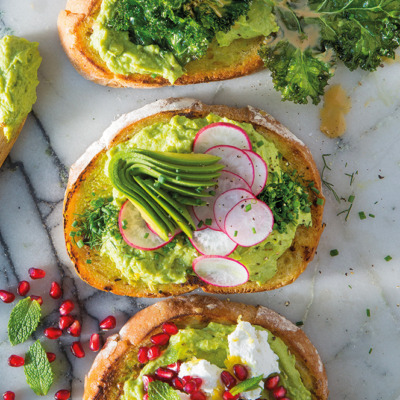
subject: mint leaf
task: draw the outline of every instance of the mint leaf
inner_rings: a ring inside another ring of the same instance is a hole
[[[159,381],[154,381],[149,383],[148,393],[149,395],[149,400],[180,400],[180,396],[178,395],[177,391],[167,384],[167,383]]]
[[[230,393],[234,396],[238,394],[256,389],[260,387],[259,385],[263,378],[263,375],[259,375],[261,376],[251,378],[241,382],[230,390]]]
[[[49,362],[46,353],[39,340],[30,346],[30,347],[25,357],[24,373],[25,372],[27,382],[36,395],[46,395],[48,392],[53,382],[54,376]]]
[[[25,342],[35,330],[40,320],[41,314],[41,308],[38,302],[28,297],[19,301],[12,310],[8,324],[8,335],[10,342],[13,346]]]

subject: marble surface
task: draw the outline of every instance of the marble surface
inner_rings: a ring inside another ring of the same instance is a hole
[[[56,28],[57,15],[65,4],[65,0],[0,0],[0,34],[13,33],[39,42],[43,60],[39,73],[38,99],[17,143],[0,171],[0,288],[10,288],[15,292],[17,281],[28,278],[28,267],[43,267],[47,272],[46,279],[33,282],[31,293],[44,296],[44,318],[34,338],[40,338],[46,349],[58,355],[53,365],[56,375],[55,383],[46,398],[51,399],[56,391],[62,388],[72,389],[73,400],[82,398],[84,377],[95,356],[86,346],[90,334],[97,329],[98,321],[110,314],[117,316],[117,331],[134,312],[155,300],[120,297],[93,289],[76,277],[64,247],[62,225],[62,201],[69,167],[117,116],[158,99],[173,96],[196,97],[211,104],[226,104],[234,106],[252,105],[268,111],[288,127],[309,146],[321,172],[324,153],[329,169],[324,170],[324,177],[344,200],[338,203],[330,191],[324,190],[327,197],[324,219],[326,225],[316,257],[301,277],[293,284],[273,292],[231,297],[247,303],[265,305],[279,312],[294,322],[303,321],[303,328],[318,349],[327,369],[331,400],[349,399],[354,400],[400,399],[400,236],[399,186],[400,182],[400,62],[390,63],[375,73],[355,72],[351,73],[340,66],[332,83],[341,83],[351,97],[353,107],[347,117],[348,130],[341,139],[328,139],[319,130],[319,107],[282,103],[278,94],[272,89],[269,71],[230,81],[203,85],[153,90],[113,89],[99,86],[85,80],[74,70],[61,49]],[[88,355],[83,359],[74,358],[68,348],[73,339],[65,334],[59,341],[50,341],[43,336],[43,328],[56,322],[58,302],[47,295],[51,280],[62,282],[65,298],[74,298],[78,305],[76,313],[83,322],[82,338]],[[12,305],[0,303],[0,392],[15,390],[18,400],[36,398],[25,382],[23,370],[6,366],[9,354],[24,354],[31,341],[12,348],[7,340],[6,325]],[[352,194],[356,198],[346,222],[345,213],[336,215],[350,206],[346,200]],[[330,249],[338,249],[339,256],[330,257]],[[365,221],[359,218],[360,210],[367,214]],[[388,254],[394,259],[388,262],[384,259]]]

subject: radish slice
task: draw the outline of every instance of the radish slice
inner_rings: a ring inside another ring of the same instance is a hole
[[[189,239],[192,244],[198,252],[204,255],[213,255],[226,256],[232,253],[236,248],[237,244],[230,239],[225,233],[207,228],[202,230],[193,232],[193,238]]]
[[[209,222],[206,226],[214,230],[220,230],[220,229],[215,220],[214,213],[214,204],[218,196],[222,193],[230,189],[235,188],[243,188],[249,191],[251,191],[250,187],[243,178],[231,172],[227,171],[222,171],[216,182],[215,195],[212,197],[208,197],[202,198],[207,204],[203,206],[193,206],[194,213],[198,220],[203,221],[204,225],[207,222]]]
[[[217,224],[222,231],[224,230],[225,218],[228,213],[236,204],[245,199],[250,199],[255,197],[251,192],[245,189],[231,189],[218,196],[214,204],[214,214],[215,220]]]
[[[118,223],[120,232],[125,242],[130,246],[140,250],[155,250],[165,245],[173,240],[174,236],[172,236],[169,241],[165,241],[152,231],[148,227],[145,220],[142,217],[138,209],[128,200],[122,205],[119,214]],[[126,221],[127,225],[125,229],[123,229],[123,221]]]
[[[193,261],[193,270],[199,278],[210,285],[222,287],[231,287],[240,285],[246,283],[249,278],[249,273],[246,267],[238,261],[227,257],[217,256],[200,256]]]
[[[249,156],[253,164],[254,170],[254,180],[251,186],[252,192],[256,196],[263,190],[266,184],[268,175],[268,168],[266,163],[262,157],[253,151],[249,151],[245,150],[244,152]]]
[[[253,246],[265,240],[272,231],[274,220],[272,212],[268,206],[262,201],[255,199],[245,199],[234,206],[228,213],[225,219],[225,225],[224,230],[230,238],[241,246],[247,247]]]
[[[251,158],[243,151],[238,148],[232,146],[226,145],[218,145],[220,146],[215,146],[207,150],[204,154],[209,154],[220,157],[222,159],[218,162],[225,166],[224,170],[235,173],[244,179],[249,185],[251,187],[253,183],[254,179],[254,167]]]
[[[203,153],[212,147],[219,145],[230,145],[241,149],[252,150],[251,142],[246,132],[241,128],[234,124],[222,122],[218,122],[206,126],[198,131],[195,137],[193,147],[193,152],[198,153]]]

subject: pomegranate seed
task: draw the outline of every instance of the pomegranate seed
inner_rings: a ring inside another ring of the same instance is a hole
[[[115,328],[116,326],[116,321],[115,317],[110,315],[111,316],[106,317],[103,321],[101,321],[99,325],[101,330],[110,330]]]
[[[158,333],[160,334],[153,335],[150,339],[152,343],[161,346],[166,345],[169,341],[170,336],[168,334],[164,333]]]
[[[62,334],[62,330],[58,328],[53,327],[49,327],[44,330],[44,335],[48,338],[52,340],[58,339]]]
[[[153,376],[149,375],[143,375],[142,378],[144,390],[146,393],[148,390],[149,383],[155,381],[155,378]]]
[[[202,379],[200,378],[194,378],[193,381],[195,382],[197,390],[198,388],[198,391],[203,383]]]
[[[274,398],[277,399],[281,399],[285,396],[287,391],[286,390],[283,386],[279,386],[275,388],[274,388],[272,392]]]
[[[287,397],[284,397],[279,400],[291,400]]]
[[[182,391],[184,386],[183,382],[180,378],[176,377],[174,379],[173,377],[172,383],[173,387],[178,390],[180,390]]]
[[[25,281],[21,281],[18,285],[17,291],[20,296],[24,296],[28,293],[30,289],[30,285],[29,282]]]
[[[0,290],[0,299],[5,303],[10,303],[14,301],[15,297],[15,295],[14,294],[4,290]]]
[[[148,347],[140,347],[138,351],[138,361],[143,364],[147,362],[149,359],[147,354],[149,349]]]
[[[223,394],[223,400],[235,400],[239,399],[240,395],[241,394],[235,395],[235,396],[230,393],[229,391],[225,391]]]
[[[195,382],[194,381],[190,381],[185,384],[183,389],[186,393],[190,394],[196,391],[197,390],[197,386]]]
[[[50,291],[49,292],[50,296],[54,299],[59,299],[62,295],[62,290],[60,285],[56,282],[52,282],[51,285]]]
[[[90,338],[89,347],[92,351],[96,352],[99,351],[101,344],[100,335],[96,333],[93,333]]]
[[[61,316],[59,320],[59,328],[63,330],[71,326],[74,321],[75,321],[74,317],[70,316],[71,315],[67,315],[65,316]]]
[[[181,363],[182,362],[178,361],[172,364],[167,365],[167,367],[168,369],[173,371],[177,373],[179,373],[180,369]]]
[[[143,400],[149,400],[149,394],[147,393],[145,393],[143,397]]]
[[[69,314],[73,311],[74,307],[74,303],[70,300],[65,300],[61,305],[59,309],[60,314],[64,316]]]
[[[156,377],[161,380],[170,380],[176,376],[176,372],[173,371],[166,368],[160,367],[159,367],[155,372]]]
[[[248,375],[248,371],[246,367],[244,365],[240,364],[236,364],[233,366],[233,370],[236,377],[241,381],[243,381],[247,379]]]
[[[51,352],[47,352],[46,354],[49,362],[52,363],[54,360],[55,362],[56,356],[56,354]]]
[[[8,365],[12,367],[20,367],[24,365],[25,363],[25,361],[23,357],[16,355],[11,355],[8,359]]]
[[[277,388],[278,382],[279,384],[280,379],[279,375],[274,375],[276,376],[269,377],[265,382],[264,388],[268,390],[273,390],[276,386]]]
[[[227,371],[222,371],[220,376],[221,378],[221,380],[225,386],[229,389],[235,386],[237,382],[236,381],[232,374]]]
[[[190,376],[185,376],[182,378],[183,384],[185,384],[193,380],[194,379]]]
[[[43,269],[34,268],[30,268],[28,271],[30,277],[35,280],[37,279],[41,279],[45,277],[46,273]]]
[[[167,322],[163,324],[162,327],[163,332],[169,335],[173,335],[177,334],[179,330],[175,324],[171,322]]]
[[[154,345],[149,348],[147,352],[147,356],[149,360],[153,360],[157,358],[161,355],[161,351],[159,347],[160,346]]]
[[[41,305],[43,304],[43,300],[41,296],[31,295],[30,296],[30,297],[32,301],[34,300],[38,302],[40,306]]]
[[[8,391],[3,394],[3,399],[6,400],[14,400],[15,398],[15,393],[11,391]]]
[[[70,349],[73,355],[78,358],[82,358],[85,357],[85,353],[81,343],[78,341],[75,342],[74,341],[70,347]]]
[[[207,396],[201,391],[199,391],[192,393],[190,396],[190,400],[207,400]]]
[[[71,394],[69,390],[58,390],[60,391],[56,392],[54,398],[57,400],[68,400],[71,396]]]
[[[67,330],[67,331],[71,336],[75,337],[79,337],[81,333],[81,325],[79,321],[77,320],[75,320],[70,326]]]

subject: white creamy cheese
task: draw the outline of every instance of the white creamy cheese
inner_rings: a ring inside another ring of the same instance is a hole
[[[187,362],[182,363],[180,369],[178,376],[181,378],[185,376],[189,376],[197,378],[201,378],[203,382],[201,388],[205,393],[212,394],[216,389],[222,385],[220,378],[221,373],[223,370],[215,365],[206,360],[193,358],[193,359]]]
[[[280,373],[278,361],[278,357],[272,350],[268,342],[268,332],[261,330],[256,330],[249,322],[239,321],[235,331],[231,333],[228,337],[229,350],[230,356],[235,356],[240,357],[242,361],[249,369],[249,377],[255,377],[261,375],[265,378],[272,373]],[[261,389],[257,389],[252,391],[244,392],[241,396],[248,400],[258,399],[261,393]]]

